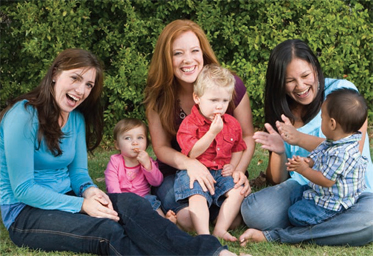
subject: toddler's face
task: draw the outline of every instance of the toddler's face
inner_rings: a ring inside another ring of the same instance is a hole
[[[147,141],[147,137],[145,133],[145,131],[143,127],[139,126],[120,134],[115,142],[116,149],[120,150],[123,157],[134,158],[136,158],[138,154],[139,150],[146,150]]]
[[[217,114],[221,115],[225,114],[226,111],[229,105],[229,103],[232,97],[232,92],[225,88],[214,86],[216,87],[206,89],[204,93],[201,97],[194,95],[194,99],[195,103],[199,105],[199,109],[202,115],[208,119],[212,121]]]

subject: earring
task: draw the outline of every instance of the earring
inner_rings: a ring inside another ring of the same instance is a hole
[[[52,82],[55,83],[55,80],[53,78]]]

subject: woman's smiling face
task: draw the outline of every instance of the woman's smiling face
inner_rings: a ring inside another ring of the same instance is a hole
[[[311,64],[304,60],[298,58],[294,58],[287,67],[286,72],[286,94],[299,104],[303,105],[307,105],[311,103],[315,98],[317,94],[318,90],[318,83],[317,79],[316,74]]]
[[[183,33],[175,39],[172,45],[172,57],[174,74],[176,78],[181,83],[185,83],[192,84],[196,79],[198,75],[202,69],[204,64],[203,55],[199,40],[195,33],[191,31],[188,31]]]
[[[89,95],[91,91],[95,84],[96,70],[93,68],[87,70],[86,68],[79,68],[77,69],[65,70],[60,73],[53,78],[55,82],[54,89],[54,96],[57,103],[61,110],[61,114],[66,121],[69,113],[79,106]]]

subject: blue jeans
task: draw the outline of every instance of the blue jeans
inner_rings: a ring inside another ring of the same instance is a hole
[[[288,218],[288,210],[292,203],[290,199],[292,191],[299,188],[300,184],[293,180],[289,179],[281,184],[263,189],[246,197],[241,206],[241,214],[246,225],[251,228],[262,230],[268,242],[296,243],[305,242],[310,242],[322,245],[345,245],[358,246],[367,244],[373,241],[373,224],[372,220],[373,212],[373,194],[368,192],[362,193],[359,199],[353,206],[342,213],[322,223],[313,226],[303,227],[292,227]]]
[[[288,213],[289,221],[293,226],[302,227],[318,224],[329,219],[342,212],[343,212],[344,208],[338,211],[330,210],[315,204],[315,201],[311,199],[307,199],[303,198],[303,192],[312,188],[307,185],[299,186],[299,189],[292,192],[291,197],[292,204],[289,208]]]
[[[176,214],[182,209],[186,207],[189,205],[187,200],[186,200],[179,202],[176,201],[174,188],[175,176],[176,175],[169,175],[165,177],[162,183],[159,187],[152,187],[152,194],[156,195],[159,199],[161,202],[161,206],[162,210],[166,213],[170,210],[174,211]],[[210,210],[210,220],[215,220],[217,217],[219,213],[220,208],[214,205],[212,205],[209,210]]]
[[[55,210],[44,210],[27,206],[23,209],[9,229],[10,238],[18,246],[27,246],[33,249],[41,249],[47,251],[70,251],[103,255],[218,255],[221,250],[225,249],[215,237],[208,235],[204,235],[193,237],[182,231],[174,224],[154,211],[147,200],[133,193],[122,193],[118,194],[108,194],[120,218],[119,222],[103,218],[96,218],[80,213],[71,213]]]
[[[216,205],[220,208],[226,197],[225,194],[232,189],[233,189],[235,184],[233,180],[232,176],[222,176],[221,173],[222,170],[208,170],[217,183],[214,184],[215,190],[215,194],[211,196],[210,192],[204,192],[201,186],[198,181],[194,181],[192,190],[189,186],[190,184],[190,180],[186,170],[182,170],[177,172],[174,184],[175,197],[178,202],[189,199],[193,195],[199,194],[204,197],[207,201],[209,208],[210,208],[212,204]]]
[[[157,199],[158,198],[154,195],[149,194],[144,196],[145,199],[148,200],[151,205],[153,210],[157,211],[159,207],[160,209],[161,202]]]

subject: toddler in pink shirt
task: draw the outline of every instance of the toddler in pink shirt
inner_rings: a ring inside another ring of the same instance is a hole
[[[163,176],[159,169],[157,164],[149,155],[146,151],[148,144],[148,133],[146,125],[139,119],[128,118],[122,120],[117,123],[114,129],[114,141],[115,147],[120,153],[112,155],[105,171],[105,180],[108,193],[123,193],[128,192],[136,194],[147,199],[155,210],[162,216],[168,219],[176,224],[176,214],[171,210],[165,215],[160,207],[161,203],[155,196],[150,194],[150,186],[159,186],[163,180]]]

